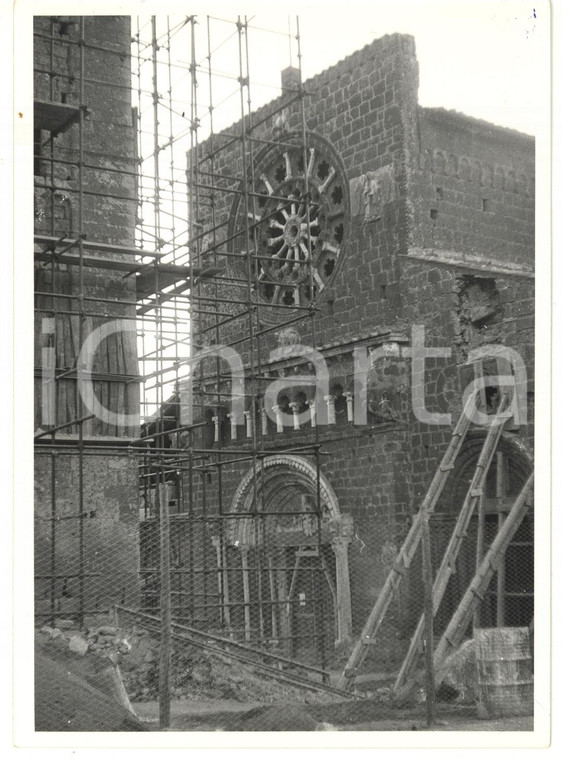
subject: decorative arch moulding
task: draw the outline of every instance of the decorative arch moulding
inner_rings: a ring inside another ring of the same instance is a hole
[[[423,173],[429,172],[442,176],[447,176],[508,192],[529,196],[533,196],[535,178],[524,172],[502,164],[483,163],[477,158],[469,157],[438,149],[430,150],[425,148],[420,155],[419,169]]]

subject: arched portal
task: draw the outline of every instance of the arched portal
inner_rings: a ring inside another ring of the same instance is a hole
[[[503,558],[481,603],[476,625],[483,627],[528,626],[534,615],[534,512],[530,509],[509,545]],[[485,553],[494,539],[533,468],[532,455],[518,436],[508,433],[503,433],[489,468],[483,495],[484,520],[480,553]],[[433,548],[435,565],[439,562],[468,489],[484,440],[485,430],[468,436],[458,458],[455,468],[442,495],[433,519]],[[478,554],[478,517],[476,511],[472,518],[451,580],[436,620],[437,629],[443,629],[475,573]]]
[[[323,473],[317,477],[316,467],[303,457],[280,454],[267,457],[246,473],[235,492],[225,530],[227,577],[231,624],[235,629],[243,626],[246,639],[277,643],[284,653],[295,657],[320,660],[318,650],[330,650],[335,643],[351,637],[351,608],[347,549],[352,536],[351,516],[341,514],[335,493]]]

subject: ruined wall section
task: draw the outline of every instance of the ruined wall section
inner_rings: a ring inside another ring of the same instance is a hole
[[[404,317],[409,324],[425,327],[425,345],[452,350],[450,358],[427,359],[426,365],[425,399],[427,411],[452,414],[452,425],[456,423],[462,407],[462,392],[474,375],[467,363],[471,350],[499,344],[515,349],[523,359],[527,374],[528,422],[511,432],[531,451],[533,438],[534,379],[534,142],[531,137],[440,109],[419,109],[419,140],[412,155],[412,225],[408,255],[401,258]],[[411,429],[413,496],[419,504],[450,439],[451,426],[421,424],[412,414]]]
[[[80,145],[76,109],[80,107],[80,25],[78,17],[39,17],[34,20],[34,96],[35,100],[70,108],[70,122],[63,130],[52,133],[45,129],[35,131],[35,234],[76,240],[81,231],[86,242],[134,246],[137,204],[136,187],[135,133],[131,108],[130,17],[86,17],[84,21],[84,105],[82,186],[83,190],[82,227],[79,231],[79,173]],[[80,280],[78,266],[58,263],[53,266],[47,258],[35,265],[35,288],[38,293],[35,332],[35,366],[40,367],[42,346],[55,345],[58,369],[65,370],[74,367],[80,348],[79,304]],[[107,409],[133,414],[139,410],[138,384],[103,380],[104,375],[138,375],[136,340],[130,332],[119,330],[103,342],[93,360],[94,384],[97,397]],[[123,277],[124,272],[85,266],[83,272],[84,317],[82,328],[83,339],[104,322],[129,318],[134,315],[135,285],[133,277]],[[57,383],[57,424],[62,424],[76,417],[76,380],[70,377]],[[96,420],[86,422],[83,434],[126,437],[136,433],[128,426]],[[132,255],[97,250],[88,246],[83,255],[134,263]],[[57,311],[54,333],[42,334],[44,317],[50,317],[53,308]],[[42,426],[40,386],[36,383],[36,429]],[[75,244],[67,254],[77,257],[79,248]],[[52,291],[75,298],[47,296]],[[95,48],[109,48],[115,55]],[[46,244],[42,242],[35,251],[44,249]],[[74,427],[65,432],[78,432]]]
[[[91,615],[98,611],[108,611],[113,604],[137,605],[139,597],[138,499],[138,463],[134,456],[101,456],[95,452],[86,452],[84,459],[84,510],[81,540],[76,504],[79,485],[79,463],[76,454],[62,452],[53,454],[39,451],[35,458],[35,571],[37,578],[35,584],[36,614],[49,614],[51,607],[52,552],[56,551],[54,568],[57,574],[55,610],[58,616],[70,617],[77,612],[80,596],[80,543],[83,547],[83,607],[85,614]],[[55,491],[56,506],[53,514],[51,498],[51,478],[52,456],[56,457]]]

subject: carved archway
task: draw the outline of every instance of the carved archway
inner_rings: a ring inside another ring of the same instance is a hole
[[[318,486],[316,467],[301,456],[281,454],[267,457],[254,468],[250,468],[239,484],[233,498],[230,512],[242,515],[227,522],[226,537],[229,545],[238,547],[243,552],[256,547],[267,547],[273,554],[277,548],[294,547],[305,547],[317,543],[323,546],[331,546],[335,559],[335,585],[332,589],[336,627],[336,643],[351,638],[351,606],[348,559],[348,547],[353,534],[351,516],[341,514],[336,494],[323,473],[319,474]],[[319,530],[316,509],[317,490],[319,491],[322,516]]]

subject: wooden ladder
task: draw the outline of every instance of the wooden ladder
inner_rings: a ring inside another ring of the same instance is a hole
[[[481,563],[477,569],[472,580],[440,640],[435,652],[434,658],[435,668],[442,666],[447,656],[461,643],[467,628],[473,618],[475,609],[482,600],[491,580],[496,572],[508,546],[522,522],[532,502],[532,492],[535,474],[531,474],[525,484]]]
[[[493,417],[477,461],[475,471],[459,514],[452,534],[433,584],[432,595],[433,616],[435,616],[443,599],[449,580],[454,571],[463,541],[467,534],[471,518],[480,499],[483,495],[488,471],[496,450],[505,424],[508,418],[504,413],[509,401],[505,395],[496,415]],[[425,626],[425,614],[421,614],[407,654],[394,684],[393,690],[396,696],[410,680],[415,669],[419,658],[423,651],[423,638]]]
[[[479,395],[477,389],[469,397],[453,431],[450,443],[436,472],[420,508],[414,519],[398,555],[350,656],[337,685],[337,689],[346,690],[352,687],[356,676],[367,655],[368,647],[375,643],[378,631],[395,593],[398,589],[404,576],[412,561],[421,538],[423,515],[432,513],[442,492],[450,472],[454,467],[455,461],[465,439],[473,414],[477,407]]]

